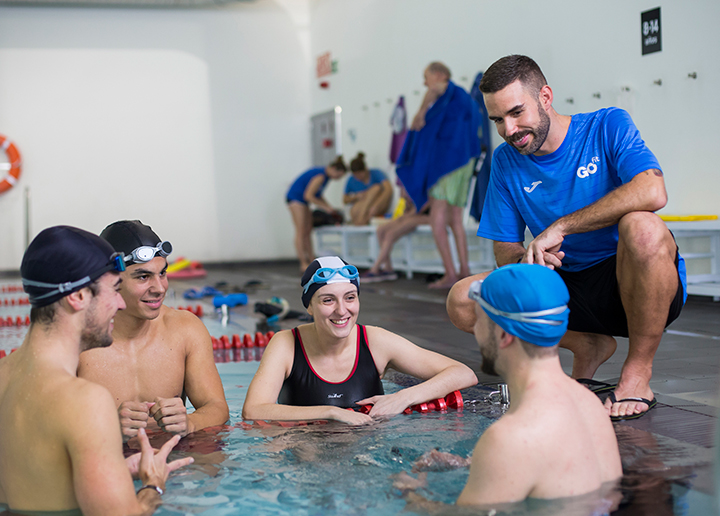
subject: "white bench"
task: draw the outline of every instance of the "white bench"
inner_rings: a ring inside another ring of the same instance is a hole
[[[667,226],[673,233],[678,242],[680,253],[686,261],[687,271],[687,294],[707,296],[712,296],[715,301],[720,301],[720,220],[711,220],[709,221],[675,222],[666,222]]]
[[[360,267],[370,267],[375,261],[379,252],[379,247],[376,234],[376,225],[366,226],[324,226],[314,229],[316,254],[320,255],[338,255],[350,263]],[[444,268],[429,225],[420,225],[412,232],[397,241],[391,255],[394,269],[405,273],[408,278],[412,278],[413,273],[444,273]],[[468,243],[469,265],[471,272],[476,273],[494,269],[495,263],[491,241],[476,236],[476,228],[467,227],[466,231]],[[459,267],[453,233],[449,231],[450,246],[454,262]]]
[[[674,234],[687,267],[687,292],[692,295],[711,296],[716,301],[720,301],[720,220],[687,222],[666,222],[667,226]],[[359,267],[369,267],[374,263],[379,251],[375,225],[363,226],[323,226],[314,230],[316,252],[320,255],[334,254]],[[443,273],[444,269],[429,225],[422,225],[396,243],[392,255],[394,269],[403,272],[411,279],[414,272],[429,273]],[[494,269],[495,263],[491,241],[476,236],[476,229],[468,226],[467,231],[470,271],[477,273]],[[451,249],[454,262],[458,265],[456,249],[453,236],[449,231]]]

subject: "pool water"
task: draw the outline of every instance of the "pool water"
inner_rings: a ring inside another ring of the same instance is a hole
[[[242,402],[257,365],[253,363],[218,364],[230,408],[230,420],[237,423],[220,432],[218,437],[224,445],[222,451],[213,452],[217,461],[212,464],[195,464],[174,475],[168,483],[163,507],[157,514],[183,514],[203,512],[214,515],[231,514],[397,514],[404,510],[406,503],[399,490],[393,487],[393,475],[411,471],[414,462],[426,452],[435,449],[467,457],[480,435],[493,420],[470,410],[403,415],[366,426],[354,427],[332,422],[299,426],[261,425],[241,421]],[[431,500],[452,504],[463,488],[468,472],[467,467],[443,472],[427,471],[427,484],[433,488],[420,488],[419,493]],[[397,391],[401,386],[386,380],[383,385],[388,393]]]
[[[197,463],[174,474],[168,482],[164,503],[157,514],[170,515],[198,514],[217,515],[256,514],[270,515],[437,514],[489,514],[481,509],[461,509],[452,505],[464,487],[468,474],[467,468],[420,472],[413,470],[415,462],[434,448],[468,458],[481,434],[504,411],[500,406],[486,401],[490,389],[477,387],[463,391],[467,406],[463,411],[402,415],[367,426],[351,427],[334,422],[296,426],[243,422],[240,413],[246,390],[258,363],[218,363],[230,408],[230,426],[184,438],[177,454],[194,454]],[[535,500],[498,507],[496,514],[597,515],[611,513],[617,515],[631,514],[704,516],[714,514],[712,497],[692,488],[697,476],[691,466],[709,463],[709,450],[627,427],[617,427],[625,474],[621,485],[605,492],[572,499],[545,501]],[[420,487],[410,491],[401,490],[393,484],[400,473],[416,478],[426,475]],[[395,372],[384,381],[386,392],[390,393],[414,381]],[[195,455],[196,448],[204,451]]]
[[[487,401],[491,389],[479,386],[462,391],[466,404],[464,411],[403,415],[362,427],[351,427],[335,422],[299,426],[242,422],[241,411],[247,388],[256,369],[263,349],[215,351],[230,410],[230,424],[198,432],[182,439],[171,457],[194,456],[195,463],[171,475],[158,515],[321,515],[370,514],[379,516],[401,514],[559,514],[668,515],[701,516],[719,514],[711,495],[713,450],[619,424],[615,425],[623,461],[624,474],[620,488],[573,499],[545,501],[533,500],[497,508],[496,512],[477,509],[461,509],[452,505],[467,481],[468,468],[421,472],[413,471],[414,463],[432,449],[468,457],[482,432],[504,412],[501,406]],[[203,318],[212,336],[253,333],[256,329],[250,317],[234,316],[226,327],[210,316]],[[0,291],[0,319],[26,317],[30,307],[9,303],[26,295]],[[0,352],[20,346],[28,327],[0,325]],[[388,394],[413,383],[412,378],[392,373],[383,382]],[[413,490],[401,490],[393,484],[400,473],[425,479]]]

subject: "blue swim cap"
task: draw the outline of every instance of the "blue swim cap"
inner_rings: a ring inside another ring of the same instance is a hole
[[[507,332],[527,342],[543,347],[550,347],[557,344],[566,332],[569,314],[568,303],[569,295],[566,285],[556,272],[546,267],[535,264],[511,264],[493,271],[485,280],[473,283],[470,288],[469,297],[478,302],[490,318]]]

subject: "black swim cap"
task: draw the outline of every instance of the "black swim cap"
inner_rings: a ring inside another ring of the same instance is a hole
[[[125,264],[129,265],[137,263],[144,263],[150,260],[136,260],[133,254],[134,251],[141,247],[154,247],[168,248],[163,251],[156,251],[149,256],[153,257],[159,253],[165,257],[172,251],[172,247],[169,242],[163,242],[157,234],[153,231],[151,227],[144,224],[138,220],[124,220],[110,224],[104,229],[100,235],[103,238],[118,252],[124,253],[125,257]]]
[[[44,230],[35,237],[24,254],[21,266],[21,273],[24,290],[29,296],[32,306],[39,308],[50,304],[86,286],[110,270],[120,270],[116,258],[117,254],[110,244],[98,236],[82,229],[68,226],[55,226]]]

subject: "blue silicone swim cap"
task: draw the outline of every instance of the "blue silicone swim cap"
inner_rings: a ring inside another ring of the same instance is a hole
[[[569,294],[564,282],[556,272],[546,267],[535,264],[512,264],[500,268],[494,271],[483,280],[473,283],[470,288],[469,297],[478,302],[490,318],[507,332],[527,342],[543,347],[550,347],[557,344],[566,332],[569,314],[568,306]]]

